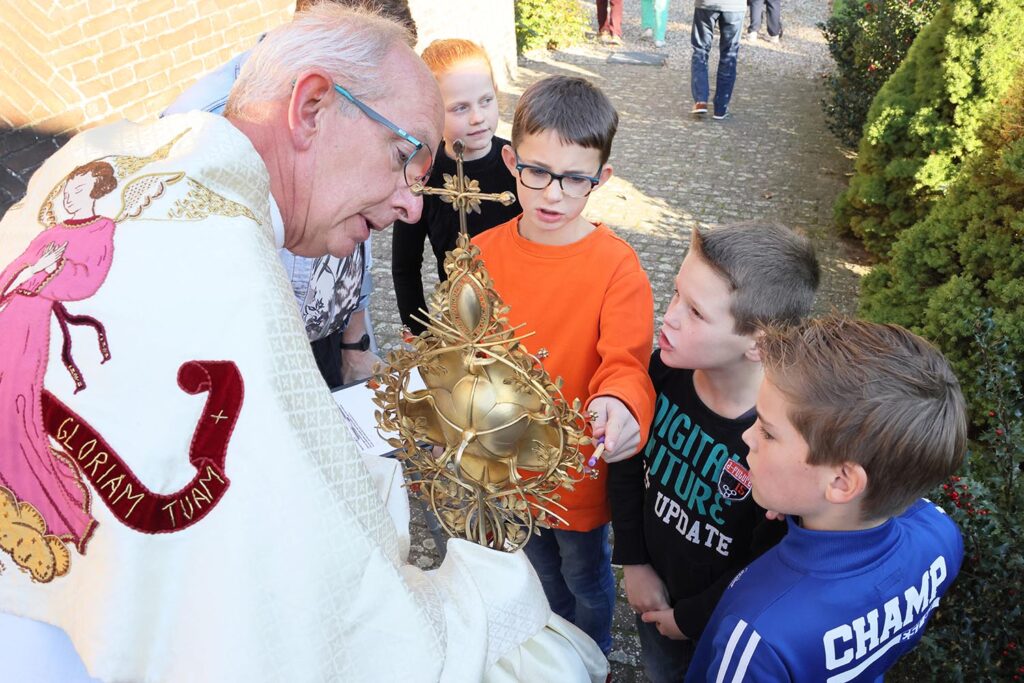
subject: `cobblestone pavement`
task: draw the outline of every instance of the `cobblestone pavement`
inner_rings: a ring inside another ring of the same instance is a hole
[[[857,284],[868,260],[855,244],[839,238],[831,230],[831,207],[853,165],[825,128],[819,102],[822,96],[821,73],[828,68],[827,51],[815,24],[825,19],[828,9],[822,0],[793,0],[784,6],[785,35],[780,46],[761,41],[742,45],[730,119],[722,121],[698,120],[689,115],[689,22],[694,4],[687,0],[671,7],[666,67],[611,65],[605,62],[611,50],[595,44],[521,59],[518,80],[502,97],[502,120],[508,122],[521,89],[549,74],[577,74],[595,81],[612,99],[622,118],[611,156],[616,176],[591,198],[585,215],[606,222],[636,248],[654,288],[657,316],[664,312],[673,290],[672,282],[694,226],[758,218],[775,219],[805,232],[814,240],[823,266],[823,285],[817,309],[854,313]],[[390,235],[386,232],[373,240],[375,290],[371,312],[380,342],[385,349],[397,344],[399,327],[390,278]],[[610,657],[615,681],[644,681],[639,665],[639,645],[630,608],[622,596],[615,615],[615,645]],[[426,568],[438,563],[437,541],[425,529],[421,510],[415,510],[412,561]],[[625,45],[613,50],[660,52],[650,44],[639,42],[639,0],[625,0]],[[437,281],[429,249],[424,264],[425,282]],[[498,131],[508,137],[507,125]]]

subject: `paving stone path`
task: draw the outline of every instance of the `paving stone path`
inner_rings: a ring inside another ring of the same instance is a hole
[[[731,118],[723,121],[699,120],[691,117],[689,24],[693,0],[676,1],[670,12],[668,45],[660,51],[640,41],[639,0],[625,0],[625,45],[609,49],[593,43],[561,52],[532,55],[520,60],[518,80],[501,98],[503,127],[498,131],[508,138],[511,113],[523,88],[548,74],[575,74],[594,80],[612,99],[622,119],[611,157],[616,176],[589,200],[586,216],[606,222],[633,245],[647,270],[655,294],[656,314],[662,315],[673,292],[672,282],[694,226],[766,217],[804,231],[814,240],[823,266],[824,281],[818,310],[854,313],[857,284],[868,260],[854,244],[836,236],[831,227],[832,202],[845,185],[852,163],[825,128],[820,106],[822,74],[829,66],[825,43],[815,25],[827,17],[825,0],[792,0],[783,6],[785,33],[780,46],[761,41],[741,47]],[[371,311],[380,343],[386,349],[398,344],[399,324],[390,278],[390,234],[386,232],[373,242],[375,290]],[[631,610],[622,596],[615,616],[615,643],[611,658],[614,681],[645,681],[639,665],[639,648]],[[437,543],[426,530],[420,509],[414,515],[412,561],[426,568],[438,564]],[[665,67],[606,64],[612,50],[662,52],[669,58]],[[429,249],[424,264],[424,282],[436,282],[436,270]]]

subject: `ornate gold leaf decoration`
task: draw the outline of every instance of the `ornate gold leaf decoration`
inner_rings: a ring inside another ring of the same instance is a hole
[[[116,155],[112,157],[111,162],[119,179],[126,178],[133,175],[144,167],[153,162],[166,159],[172,147],[192,129],[187,128],[172,139],[147,156]]]
[[[189,188],[185,197],[177,200],[168,213],[168,217],[174,219],[199,220],[214,215],[228,217],[243,216],[253,221],[258,222],[254,213],[247,207],[223,196],[191,178],[185,178]]]
[[[449,278],[432,293],[423,335],[407,338],[410,348],[389,352],[370,384],[376,388],[377,419],[380,431],[399,434],[387,441],[400,450],[410,487],[426,500],[447,532],[493,548],[512,551],[524,545],[537,526],[544,526],[552,518],[561,519],[553,508],[562,508],[554,490],[585,477],[579,447],[589,442],[578,398],[570,407],[535,355],[528,354],[520,342],[530,335],[508,325],[507,308],[498,295],[476,248],[464,233],[444,263]],[[418,368],[426,389],[410,390],[410,374]],[[419,443],[442,447],[439,458]]]

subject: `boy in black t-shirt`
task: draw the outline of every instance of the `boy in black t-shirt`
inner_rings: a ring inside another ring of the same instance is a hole
[[[613,562],[623,565],[627,598],[636,612],[645,672],[654,683],[682,680],[696,644],[722,593],[735,575],[785,533],[785,524],[768,521],[750,496],[743,432],[756,421],[754,406],[763,375],[756,342],[764,325],[796,324],[810,311],[820,273],[811,244],[781,225],[746,223],[710,230],[694,230],[689,251],[682,263],[649,370],[658,397],[648,443],[637,457],[610,465],[608,485],[615,539]]]

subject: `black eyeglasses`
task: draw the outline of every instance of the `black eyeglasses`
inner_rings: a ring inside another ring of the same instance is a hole
[[[426,185],[432,170],[433,160],[432,153],[429,147],[361,101],[340,85],[334,83],[333,88],[372,120],[382,125],[400,138],[410,143],[414,148],[413,152],[404,158],[403,173],[407,185],[411,187],[416,184]]]
[[[531,189],[540,190],[546,189],[552,182],[557,180],[563,193],[569,197],[580,198],[587,197],[600,182],[600,175],[603,168],[603,163],[599,168],[596,176],[590,176],[579,174],[558,174],[541,167],[522,163],[517,154],[515,167],[524,186]]]

